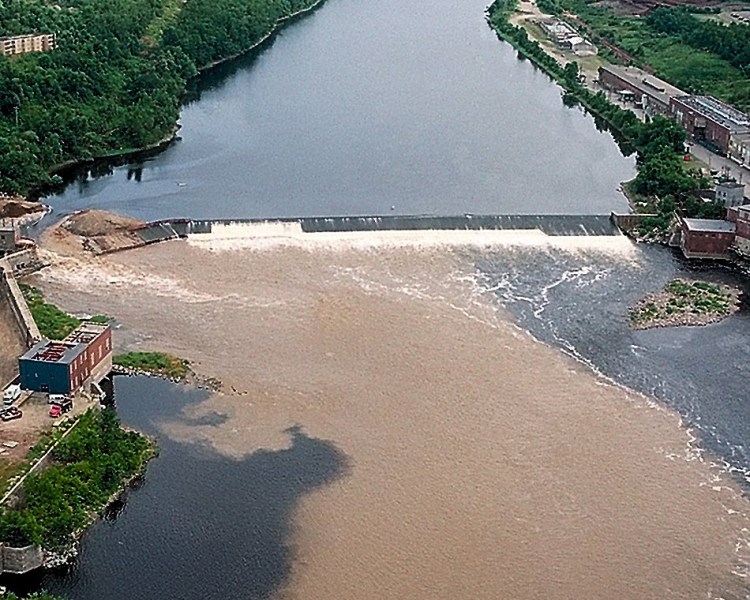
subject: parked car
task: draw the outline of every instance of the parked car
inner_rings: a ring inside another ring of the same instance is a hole
[[[67,396],[63,394],[48,394],[48,403],[51,404],[58,404],[67,400],[69,400]]]
[[[15,384],[9,386],[4,390],[3,395],[3,400],[5,405],[10,405],[14,403],[21,395],[21,389],[19,385]]]
[[[0,411],[0,418],[3,421],[9,421],[21,418],[23,414],[21,410],[16,407],[12,406]]]
[[[72,408],[72,402],[69,398],[65,398],[65,400],[52,404],[49,411],[49,415],[54,418],[60,417],[63,414],[70,411]]]

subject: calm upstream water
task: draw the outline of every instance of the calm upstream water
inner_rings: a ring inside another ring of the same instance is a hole
[[[633,176],[634,159],[622,157],[609,134],[597,131],[591,117],[562,105],[559,88],[495,37],[483,19],[488,0],[437,0],[428,4],[414,0],[328,0],[320,9],[286,28],[263,51],[220,68],[202,78],[181,116],[180,140],[151,160],[117,169],[101,177],[85,176],[60,195],[47,199],[60,214],[93,206],[148,219],[183,216],[197,218],[234,218],[371,214],[474,214],[532,213],[607,214],[626,205],[617,190],[620,182]]]

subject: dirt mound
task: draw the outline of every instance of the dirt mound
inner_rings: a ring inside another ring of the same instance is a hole
[[[41,203],[25,201],[19,198],[0,198],[0,218],[10,218],[15,219],[34,213],[44,211],[45,207]]]
[[[71,216],[63,225],[66,230],[78,236],[90,238],[109,235],[130,230],[132,227],[142,225],[142,222],[134,218],[115,214],[100,210],[87,210]]]

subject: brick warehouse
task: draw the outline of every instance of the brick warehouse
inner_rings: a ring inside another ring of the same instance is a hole
[[[735,240],[735,223],[723,220],[680,218],[681,234],[680,247],[684,255],[688,258],[727,258],[729,250]]]
[[[84,322],[62,341],[44,340],[36,344],[19,359],[20,382],[22,388],[34,391],[61,394],[73,394],[87,384],[96,383],[108,375],[112,368],[112,340],[111,329],[109,325],[90,322]]]
[[[670,113],[686,130],[691,137],[708,148],[722,155],[727,155],[730,149],[730,137],[750,132],[750,117],[728,105],[710,96],[683,96],[670,98]]]
[[[634,67],[626,67],[615,65],[602,65],[597,72],[600,84],[607,89],[616,93],[631,92],[636,105],[640,105],[648,115],[658,114],[669,115],[670,98],[685,95],[685,92],[645,71]]]

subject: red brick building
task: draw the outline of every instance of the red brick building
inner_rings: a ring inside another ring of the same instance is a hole
[[[729,210],[727,214],[727,219],[735,222],[736,226],[735,248],[740,253],[746,256],[750,255],[750,205],[743,205]]]
[[[90,322],[84,322],[62,341],[43,340],[35,345],[19,359],[20,382],[23,389],[58,394],[74,394],[83,387],[92,383],[98,383],[108,375],[112,368],[112,340],[111,329],[109,325]]]
[[[730,221],[724,220],[680,218],[682,232],[680,243],[680,247],[684,255],[689,258],[724,258],[728,256],[730,248],[735,240],[736,224]]]
[[[720,154],[727,155],[730,148],[730,139],[733,135],[750,132],[750,116],[710,96],[682,96],[670,98],[669,110],[671,115],[683,126],[689,135],[699,143]]]
[[[650,115],[659,114],[669,115],[670,98],[684,96],[685,92],[645,71],[635,67],[614,65],[602,65],[598,71],[599,83],[605,88],[620,95],[623,101],[628,100],[626,94],[631,95],[633,101],[636,106],[642,106],[645,112]]]

